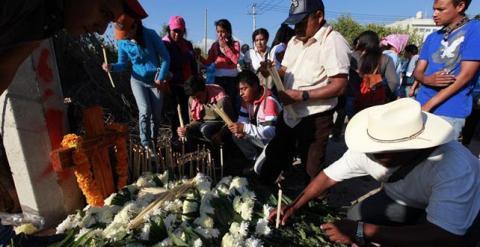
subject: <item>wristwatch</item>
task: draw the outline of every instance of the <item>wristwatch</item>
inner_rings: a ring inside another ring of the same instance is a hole
[[[358,221],[356,232],[355,238],[355,242],[360,246],[365,246],[366,242],[365,243],[364,232],[364,222],[360,221]]]
[[[304,102],[308,100],[309,100],[310,96],[308,90],[304,90],[303,92],[302,90],[302,101],[304,101]]]

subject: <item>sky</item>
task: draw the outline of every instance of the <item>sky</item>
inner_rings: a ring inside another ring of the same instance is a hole
[[[286,19],[291,1],[287,0],[172,0],[139,0],[150,16],[144,20],[144,26],[159,31],[163,24],[167,24],[170,16],[177,15],[183,16],[186,22],[187,30],[187,38],[195,44],[202,44],[205,31],[205,10],[207,10],[207,27],[208,39],[216,39],[214,21],[219,19],[226,18],[232,23],[234,37],[242,43],[247,43],[251,45],[251,36],[253,29],[252,11],[252,5],[256,3],[256,28],[265,27],[270,33],[270,42],[272,41],[279,26]],[[327,20],[333,20],[344,13],[351,16],[360,23],[381,23],[385,24],[415,16],[417,11],[426,12],[427,16],[431,18],[433,0],[403,0],[399,1],[393,0],[324,0]],[[475,15],[480,13],[480,0],[474,0],[466,13]]]

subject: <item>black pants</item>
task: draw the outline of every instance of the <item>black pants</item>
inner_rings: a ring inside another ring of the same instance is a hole
[[[420,224],[426,222],[426,214],[425,210],[406,206],[398,204],[387,195],[383,189],[381,191],[369,197],[363,201],[355,205],[348,211],[347,216],[348,219],[356,221],[362,221],[373,224],[387,226],[400,226]],[[464,243],[462,246],[475,246],[480,239],[480,215],[478,215],[466,233]]]
[[[323,163],[325,160],[325,153],[329,136],[333,126],[332,120],[333,116],[333,110],[305,117],[293,128],[286,125],[281,114],[276,128],[276,132],[275,136],[268,145],[265,151],[266,157],[260,172],[260,176],[263,182],[268,183],[273,183],[282,171],[291,166],[296,149],[296,144],[298,141],[298,149],[302,162],[305,166],[306,172],[312,180],[323,168]]]

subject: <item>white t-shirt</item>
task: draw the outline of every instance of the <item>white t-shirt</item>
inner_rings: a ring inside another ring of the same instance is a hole
[[[454,234],[464,235],[480,211],[480,161],[457,141],[452,141],[437,148],[427,159],[416,166],[404,179],[391,183],[385,183],[384,188],[387,195],[399,204],[426,210],[428,221]],[[330,178],[336,181],[340,181],[359,176],[370,175],[378,181],[386,182],[395,169],[385,167],[368,158],[365,154],[348,151],[341,158],[323,171]]]
[[[257,72],[257,71],[260,67],[260,63],[264,61],[265,61],[265,53],[263,56],[254,48],[255,49],[251,49],[245,54],[245,58],[244,58],[246,63],[250,63],[252,66],[253,72]],[[271,54],[270,49],[268,46],[266,49],[267,59],[273,61],[272,52]]]
[[[282,62],[282,66],[286,67],[286,73],[284,79],[284,84],[286,89],[306,90],[317,89],[326,86],[330,83],[328,78],[341,74],[348,74],[350,65],[350,49],[347,42],[340,33],[333,31],[331,26],[325,24],[317,33],[304,44],[302,41],[298,40],[294,37],[289,42]],[[306,102],[299,102],[291,105],[297,116],[288,115],[288,111],[284,111],[284,119],[286,124],[292,128],[298,124],[303,117],[327,111],[333,109],[337,104],[337,97],[333,97],[328,99],[314,100],[310,100]]]

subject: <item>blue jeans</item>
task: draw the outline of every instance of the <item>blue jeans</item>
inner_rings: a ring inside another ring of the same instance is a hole
[[[131,78],[131,87],[139,112],[139,131],[141,143],[144,146],[150,146],[153,140],[155,140],[157,136],[159,127],[161,121],[161,117],[163,105],[163,93],[151,84],[146,83],[138,80],[134,78]]]
[[[463,128],[465,124],[465,119],[463,118],[456,118],[444,116],[440,116],[440,117],[448,122],[452,125],[454,132],[456,140],[457,139],[459,138]]]

